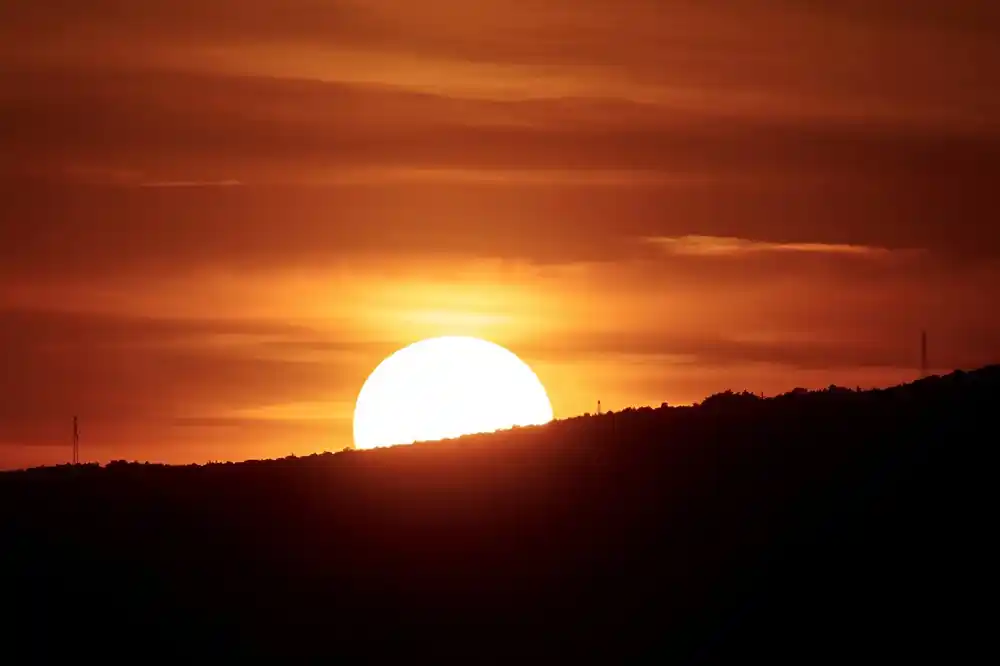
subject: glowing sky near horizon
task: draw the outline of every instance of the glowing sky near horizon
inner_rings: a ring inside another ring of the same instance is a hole
[[[1000,4],[983,0],[919,1],[868,0],[734,1],[723,8],[686,0],[443,0],[427,6],[405,0],[149,0],[139,3],[8,0],[0,11],[0,122],[6,131],[0,169],[0,468],[66,461],[73,414],[80,414],[84,457],[196,462],[303,454],[350,445],[352,407],[367,373],[394,348],[436,335],[478,335],[497,342],[527,361],[547,388],[556,417],[630,405],[691,402],[725,388],[773,393],[799,387],[888,385],[915,377],[921,327],[929,330],[932,368],[972,367],[1000,360],[1000,320],[991,301],[1000,273],[995,187],[1000,171]]]

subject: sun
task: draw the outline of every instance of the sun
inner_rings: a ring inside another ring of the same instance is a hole
[[[514,426],[540,425],[553,419],[553,410],[543,385],[528,365],[504,347],[475,337],[447,336],[422,340],[400,349],[382,361],[366,380],[358,396],[354,414],[354,439],[356,448],[363,449],[450,438],[473,433],[489,432]]]

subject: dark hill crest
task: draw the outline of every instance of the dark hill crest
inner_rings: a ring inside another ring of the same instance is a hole
[[[719,393],[694,406],[626,409],[492,434],[387,449],[207,465],[169,466],[135,463],[46,468],[0,474],[0,541],[3,545],[7,644],[39,654],[65,649],[104,657],[133,641],[163,655],[370,659],[507,663],[515,659],[634,661],[651,655],[674,662],[726,663],[758,657],[787,664],[845,659],[864,653],[876,659],[957,658],[976,652],[975,633],[985,622],[974,600],[992,561],[988,535],[997,493],[985,470],[999,436],[1000,365],[861,392],[838,387],[763,397],[742,390]]]

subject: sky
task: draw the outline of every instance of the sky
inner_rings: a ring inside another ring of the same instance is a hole
[[[477,335],[505,345],[530,364],[547,388],[557,417],[628,406],[692,403],[725,388],[776,394],[797,387],[886,386],[918,376],[920,329],[927,328],[932,372],[1000,363],[1000,318],[994,298],[1000,279],[1000,5],[992,0],[476,0],[90,0],[5,0],[0,7],[0,260],[0,468],[67,462],[74,414],[80,415],[83,460],[133,459],[179,463],[300,455],[350,446],[353,405],[364,379],[388,353],[419,338],[448,334]]]

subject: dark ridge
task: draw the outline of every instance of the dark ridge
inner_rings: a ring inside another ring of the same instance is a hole
[[[506,663],[627,663],[656,658],[664,663],[731,663],[904,662],[915,658],[960,664],[990,648],[988,573],[993,571],[996,484],[987,474],[988,451],[999,442],[1000,365],[881,390],[796,391],[766,399],[747,393],[719,393],[692,407],[642,408],[409,447],[281,459],[179,467],[132,463],[52,467],[0,474],[0,640],[13,662],[85,657],[331,659],[379,663],[394,656],[417,662]]]

